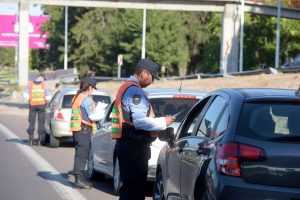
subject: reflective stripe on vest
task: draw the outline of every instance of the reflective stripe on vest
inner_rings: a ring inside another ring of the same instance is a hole
[[[82,115],[81,113],[80,106],[84,100],[84,99],[88,97],[88,95],[83,93],[82,93],[78,95],[74,101],[75,96],[72,101],[73,102],[72,105],[71,117],[70,128],[71,131],[80,131],[81,129],[81,123],[83,123],[91,127],[92,127],[92,133],[95,134],[97,129],[96,125],[93,121],[92,123],[86,121],[82,119]],[[93,102],[93,107],[95,108],[94,104]]]
[[[46,90],[44,82],[42,82],[39,84],[34,83],[34,81],[31,81],[29,84],[29,92],[30,90],[29,97],[29,101],[30,105],[34,106],[39,105],[45,105],[46,103]]]
[[[121,103],[123,95],[127,89],[131,86],[135,86],[139,88],[143,91],[139,84],[135,83],[137,82],[129,81],[125,81],[120,87],[117,93],[116,98],[114,105],[112,109],[112,122],[111,120],[112,125],[111,129],[112,133],[112,137],[113,139],[117,139],[122,137],[122,128],[124,123],[129,125],[132,126],[133,126],[132,122],[128,121],[125,121],[123,116]],[[148,113],[148,116],[154,117],[154,113],[151,105],[145,93],[145,96],[150,106],[150,113]]]

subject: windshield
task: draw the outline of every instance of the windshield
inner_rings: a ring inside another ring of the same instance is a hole
[[[299,121],[300,117],[300,105],[291,103],[246,103],[243,107],[237,130],[237,134],[243,136],[257,139],[268,140],[274,140],[274,138],[291,137],[300,136],[300,125]]]
[[[102,95],[94,95],[92,96],[95,104],[97,104],[99,101],[103,103],[110,104],[111,102],[110,97]],[[75,95],[64,95],[62,103],[62,108],[71,108],[71,102],[74,96]]]
[[[150,101],[155,114],[155,117],[160,117],[168,115],[176,115],[175,123],[176,122],[180,122],[182,121],[184,117],[191,108],[198,100],[198,99],[178,98],[151,98]]]

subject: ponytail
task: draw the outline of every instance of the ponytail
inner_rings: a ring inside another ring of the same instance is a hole
[[[73,104],[80,93],[87,91],[89,89],[90,85],[85,82],[81,81],[79,89],[76,94],[72,101],[72,106]]]

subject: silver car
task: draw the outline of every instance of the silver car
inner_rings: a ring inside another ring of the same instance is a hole
[[[118,162],[115,150],[115,140],[112,139],[111,134],[111,112],[113,105],[112,103],[106,110],[105,118],[101,121],[100,126],[96,134],[92,136],[91,143],[91,149],[88,164],[88,175],[90,179],[104,177],[104,175],[108,175],[109,177],[113,177],[114,194],[118,195],[120,186],[119,162]],[[177,128],[186,114],[197,101],[205,96],[204,92],[193,90],[162,89],[150,88],[145,90],[153,108],[156,117],[177,114],[176,119],[172,126],[175,130]],[[153,182],[155,178],[156,166],[159,153],[165,143],[157,139],[151,145],[151,157],[148,163],[148,180]]]
[[[58,147],[60,142],[61,141],[67,139],[72,138],[72,132],[68,129],[70,129],[71,107],[71,103],[72,99],[77,92],[78,88],[62,88],[57,91],[50,102],[46,108],[45,133],[42,138],[42,144],[45,144],[48,139],[50,147]],[[96,105],[98,101],[108,104],[110,104],[112,100],[109,94],[105,90],[99,89],[94,91],[93,95],[93,99]]]

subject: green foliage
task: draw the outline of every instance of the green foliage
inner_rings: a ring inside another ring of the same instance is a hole
[[[208,16],[205,16],[204,13],[201,15],[204,15],[204,20],[202,20],[202,26],[203,28],[201,32],[204,36],[204,38],[199,45],[198,49],[199,55],[195,54],[198,58],[197,63],[196,61],[194,70],[195,69],[194,73],[218,73],[219,71],[220,56],[221,36],[221,14],[217,13],[214,13]]]
[[[91,73],[100,76],[117,76],[117,54],[123,54],[122,77],[131,75],[135,65],[141,56],[143,10],[90,8],[79,8],[69,7],[68,58],[68,66],[77,68],[82,76]],[[222,13],[165,11],[147,10],[146,57],[154,60],[161,65],[160,76],[174,76],[198,73],[219,73]],[[247,70],[264,68],[273,66],[275,58],[276,18],[251,14],[245,14],[244,48],[244,69]],[[31,60],[32,69],[44,67],[55,69],[62,69],[64,58],[64,7],[45,6],[45,13],[51,15],[51,21],[44,27],[44,31],[50,31],[49,43],[51,48],[47,50],[31,50]],[[300,37],[299,20],[281,19],[281,28],[280,58],[282,64],[288,57],[294,57],[300,50]]]
[[[15,65],[15,48],[0,48],[0,69],[4,67],[6,67],[13,68]]]

